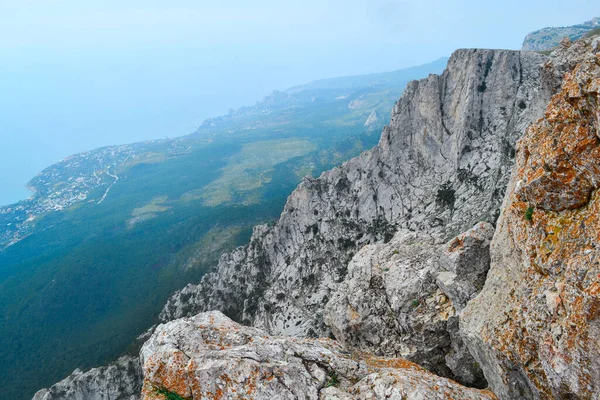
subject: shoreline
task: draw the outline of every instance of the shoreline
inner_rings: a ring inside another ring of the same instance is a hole
[[[36,193],[36,189],[32,187],[28,184],[21,186],[20,190],[20,194],[17,194],[15,190],[14,195],[8,196],[15,200],[5,200],[7,201],[0,200],[0,208],[10,207],[24,201],[31,199]]]

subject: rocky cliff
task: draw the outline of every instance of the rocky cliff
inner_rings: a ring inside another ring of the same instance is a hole
[[[397,231],[417,233],[414,241],[431,250],[483,220],[495,222],[513,162],[515,142],[530,123],[541,116],[556,83],[555,76],[541,67],[547,58],[539,54],[489,50],[459,50],[450,58],[446,72],[410,83],[393,111],[390,126],[385,129],[377,147],[316,179],[306,178],[290,197],[278,223],[274,227],[257,226],[248,246],[223,256],[216,270],[206,276],[199,285],[189,285],[169,301],[161,316],[166,321],[210,310],[221,310],[234,319],[278,335],[325,337],[332,334],[326,323],[325,307],[348,277],[348,265],[359,249],[368,244],[389,242]],[[446,327],[448,316],[442,316],[437,331],[442,337],[415,348],[397,344],[378,347],[378,354],[421,360],[434,353],[443,360],[425,363],[433,370],[447,376],[456,377],[445,365],[443,353],[451,344]],[[417,307],[395,316],[393,325],[402,325],[408,314],[425,310]],[[415,285],[425,281],[434,284],[435,276],[427,279],[415,279]],[[371,349],[376,344],[352,342]],[[399,312],[399,305],[390,308]]]
[[[433,375],[415,364],[399,359],[387,359],[363,353],[350,353],[331,339],[307,339],[288,337],[273,337],[260,330],[236,324],[219,312],[212,312],[174,321],[160,326],[141,351],[144,374],[144,399],[163,399],[170,394],[178,394],[179,398],[212,399],[357,399],[389,398],[396,399],[428,399],[444,397],[455,399],[497,399],[492,393],[463,387],[449,380]]]
[[[385,128],[377,147],[316,179],[306,178],[292,194],[276,226],[256,226],[249,245],[222,256],[218,266],[197,285],[189,285],[171,298],[161,314],[162,322],[141,350],[145,399],[179,396],[197,398],[275,398],[275,393],[285,393],[286,398],[344,399],[355,398],[495,398],[491,393],[467,388],[439,376],[446,376],[470,386],[484,387],[489,383],[500,398],[587,398],[596,391],[596,367],[589,354],[597,354],[594,325],[596,305],[596,271],[585,264],[595,262],[595,190],[599,175],[597,164],[598,100],[598,40],[563,44],[550,58],[536,53],[486,50],[459,50],[452,56],[444,73],[411,83],[394,108],[390,126]],[[509,190],[496,234],[493,228],[508,184]],[[543,116],[530,130],[516,148],[516,143],[528,126]],[[562,90],[546,108],[567,72]],[[519,162],[511,179],[515,156]],[[438,374],[432,375],[410,361]],[[338,340],[315,339],[330,336]]]
[[[598,246],[600,235],[600,201],[597,189],[600,183],[600,38],[577,42],[563,52],[579,64],[565,76],[561,92],[552,98],[543,118],[530,128],[517,146],[517,161],[491,249],[492,264],[483,290],[477,298],[469,303],[463,314],[460,329],[471,351],[481,366],[494,392],[503,399],[597,399],[600,393],[600,253]]]
[[[143,377],[139,357],[123,357],[116,362],[106,367],[95,368],[85,372],[78,370],[74,371],[69,377],[47,389],[43,389],[36,393],[33,400],[61,400],[65,399],[74,400],[141,400],[141,384]]]
[[[567,38],[570,40],[575,40],[580,38],[592,30],[600,28],[600,18],[593,18],[592,20],[572,26],[566,27],[551,27],[545,28],[529,33],[524,40],[522,47],[522,50],[531,51],[548,51],[557,47],[562,39]]]

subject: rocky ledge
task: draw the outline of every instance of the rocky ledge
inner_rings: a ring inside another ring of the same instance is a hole
[[[401,359],[380,358],[367,353],[350,353],[335,341],[328,339],[308,339],[270,336],[261,330],[237,324],[219,312],[210,312],[160,325],[143,347],[141,353],[144,375],[143,399],[162,399],[169,396],[187,399],[362,399],[386,398],[391,399],[497,399],[491,392],[464,387],[452,381],[432,374],[417,365]]]
[[[32,400],[140,400],[142,373],[138,357],[123,357],[116,362],[108,366],[91,369],[85,373],[80,370],[74,371],[69,377],[47,389],[43,389],[36,393]]]

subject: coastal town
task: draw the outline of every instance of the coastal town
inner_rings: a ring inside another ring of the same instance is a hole
[[[136,144],[107,147],[70,156],[47,168],[30,181],[28,188],[33,191],[32,197],[15,204],[0,207],[0,251],[22,240],[33,232],[37,219],[46,214],[66,209],[78,203],[89,201],[97,201],[106,193],[102,188],[110,187],[115,181],[114,169],[137,156],[146,149],[144,144]]]
[[[105,147],[72,155],[45,169],[30,181],[27,186],[33,193],[30,198],[8,206],[0,206],[0,252],[25,238],[34,232],[38,220],[49,213],[63,211],[79,203],[90,202],[99,205],[106,199],[113,187],[120,180],[119,173],[137,164],[161,162],[170,157],[174,157],[191,151],[198,146],[202,146],[211,140],[209,135],[198,134],[171,139],[150,140],[132,144]]]

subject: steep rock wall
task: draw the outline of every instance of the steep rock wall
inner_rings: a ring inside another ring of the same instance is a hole
[[[576,66],[565,78],[560,93],[553,97],[543,118],[530,128],[518,145],[517,162],[491,249],[492,265],[485,285],[479,296],[469,303],[462,316],[460,331],[473,355],[479,362],[494,392],[502,399],[593,399],[600,393],[600,283],[600,199],[598,191],[600,178],[600,38],[576,42],[565,54]]]

